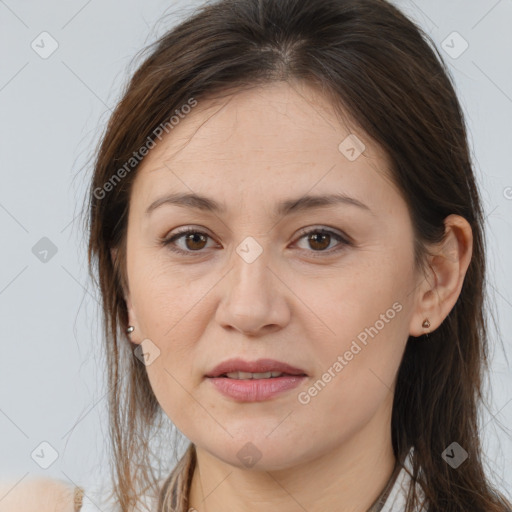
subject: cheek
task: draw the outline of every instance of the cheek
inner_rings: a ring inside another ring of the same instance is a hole
[[[375,258],[376,262],[356,268],[351,268],[349,272],[343,272],[336,278],[317,282],[309,297],[304,300],[313,302],[315,296],[324,298],[320,301],[316,299],[319,315],[329,329],[331,340],[335,340],[337,350],[349,350],[351,341],[357,339],[363,347],[366,341],[370,346],[370,340],[375,339],[375,351],[387,349],[386,339],[391,343],[403,332],[403,325],[407,323],[407,306],[411,299],[412,274],[408,275],[403,269],[408,267],[395,260],[387,264],[384,258]]]
[[[130,288],[135,311],[142,338],[148,339],[158,347],[159,355],[146,369],[153,391],[162,408],[179,429],[182,425],[185,430],[193,417],[200,420],[204,410],[196,410],[190,393],[200,377],[192,372],[197,359],[197,350],[198,342],[204,334],[205,326],[211,316],[213,311],[206,312],[208,292],[218,279],[203,279],[194,281],[187,276],[177,274],[175,269],[169,269],[164,265],[152,263],[148,259],[147,264],[139,259],[138,266],[133,265],[130,277]]]
[[[137,320],[145,336],[151,338],[159,339],[173,328],[174,324],[178,323],[193,306],[194,298],[191,292],[195,290],[190,279],[185,280],[182,273],[178,272],[176,266],[171,266],[162,260],[160,252],[156,255],[151,251],[138,248],[134,253],[132,260],[128,260],[128,267],[131,296]]]
[[[410,278],[406,273],[397,271],[401,267],[395,263],[391,266],[381,259],[379,263],[338,279],[322,284],[321,288],[325,291],[323,304],[318,315],[329,329],[321,332],[311,330],[310,335],[314,343],[312,349],[317,359],[318,395],[323,394],[322,406],[334,413],[338,405],[356,410],[377,404],[391,390],[408,337],[410,299]]]
[[[297,398],[298,402],[296,420],[301,415],[305,423],[312,417],[330,431],[328,438],[348,437],[360,430],[384,405],[392,403],[395,377],[398,370],[407,338],[400,315],[406,315],[405,308],[381,308],[379,303],[370,305],[357,315],[350,316],[351,310],[347,308],[346,314],[340,313],[337,327],[338,337],[331,344],[318,338],[314,353],[319,362],[315,375]],[[379,318],[380,311],[384,314],[388,324]]]

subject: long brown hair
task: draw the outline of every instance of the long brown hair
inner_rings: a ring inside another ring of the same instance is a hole
[[[139,161],[132,161],[133,154],[162,135],[161,126],[172,136],[170,116],[186,112],[183,105],[275,81],[301,80],[317,87],[330,99],[341,119],[346,111],[364,133],[377,142],[389,156],[393,178],[408,206],[414,228],[416,265],[425,270],[428,244],[443,241],[445,216],[459,214],[471,224],[474,243],[472,257],[458,301],[439,328],[425,341],[409,339],[398,374],[392,416],[392,443],[396,459],[402,463],[409,450],[414,447],[413,481],[422,487],[430,512],[504,512],[511,504],[491,485],[484,471],[478,425],[479,404],[484,403],[483,377],[488,368],[488,329],[486,317],[486,264],[483,211],[473,172],[463,113],[454,89],[449,71],[429,35],[385,0],[221,0],[204,6],[147,48],[148,55],[132,77],[110,119],[98,149],[88,201],[90,239],[88,253],[91,274],[97,278],[103,302],[105,349],[107,358],[114,495],[122,511],[133,510],[141,491],[151,489],[158,498],[158,511],[187,511],[190,481],[195,464],[195,448],[192,443],[162,486],[159,473],[152,467],[150,443],[164,416],[150,386],[144,365],[133,354],[134,345],[126,338],[127,311],[123,296],[126,231],[130,192]],[[468,452],[469,460],[453,470],[440,455],[454,440]],[[419,499],[411,486],[406,511],[411,512]],[[117,247],[119,256],[113,261],[110,250]]]

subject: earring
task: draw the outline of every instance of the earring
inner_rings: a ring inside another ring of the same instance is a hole
[[[427,319],[425,319],[422,324],[422,327],[425,328],[429,328],[430,326],[431,325],[429,320]]]
[[[135,327],[133,326],[129,326],[126,331],[129,335],[130,334],[135,330]]]

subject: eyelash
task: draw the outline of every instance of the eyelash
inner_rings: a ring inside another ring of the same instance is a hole
[[[333,250],[315,251],[308,251],[313,253],[313,257],[326,257],[323,255],[331,255],[339,252],[345,249],[345,246],[352,246],[353,243],[341,235],[333,231],[321,228],[316,228],[308,230],[301,230],[301,236],[296,240],[298,241],[307,236],[315,233],[332,235],[338,242],[341,242],[338,248]],[[185,228],[179,231],[178,231],[169,238],[160,240],[161,244],[170,250],[176,253],[189,256],[195,256],[195,253],[201,254],[203,250],[197,251],[185,251],[176,247],[171,245],[175,241],[189,234],[199,234],[207,236],[208,238],[212,238],[208,234],[195,229]]]

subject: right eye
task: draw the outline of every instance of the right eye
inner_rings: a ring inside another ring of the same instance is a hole
[[[205,246],[207,239],[211,237],[205,233],[197,230],[197,229],[186,228],[172,235],[171,237],[162,241],[162,245],[167,247],[174,252],[181,254],[185,254],[189,255],[195,252],[200,252]],[[176,246],[175,242],[182,239],[185,246],[181,248]]]

